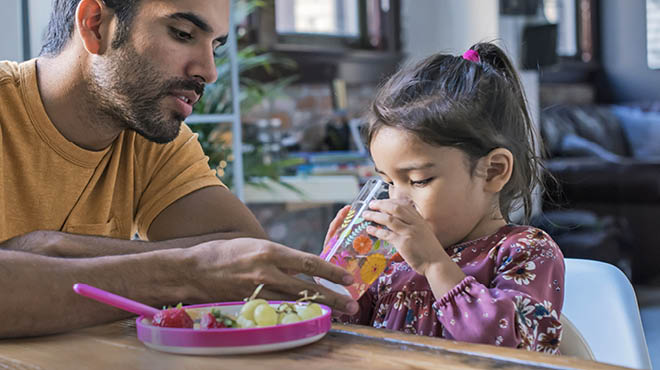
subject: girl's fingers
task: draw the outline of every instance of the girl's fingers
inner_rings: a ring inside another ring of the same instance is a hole
[[[384,229],[386,228],[372,226],[368,226],[366,230],[368,234],[372,235],[378,239],[385,241],[393,245],[395,245],[394,240],[396,238],[396,234],[390,230]]]
[[[414,203],[412,201],[404,199],[388,199],[386,200],[382,200],[372,201],[369,206],[371,209],[376,210],[395,216],[405,222],[405,223],[412,224],[415,219],[422,217],[414,207]]]
[[[324,247],[328,243],[329,239],[334,235],[341,225],[347,214],[350,209],[350,205],[347,205],[340,209],[335,217],[329,226],[328,231],[324,240]]]
[[[385,226],[391,230],[397,232],[402,232],[406,229],[410,228],[411,225],[406,223],[397,217],[386,213],[370,211],[366,211],[362,214],[365,219],[374,222],[381,225]]]

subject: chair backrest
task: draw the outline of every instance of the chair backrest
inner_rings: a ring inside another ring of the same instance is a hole
[[[572,356],[589,360],[596,360],[592,350],[585,338],[582,336],[580,332],[562,311],[560,319],[562,326],[562,334],[559,349],[562,355]]]
[[[565,296],[562,314],[566,316],[585,340],[596,361],[640,369],[651,369],[651,363],[641,321],[637,300],[632,286],[624,273],[614,266],[603,262],[590,260],[565,258]],[[565,343],[560,344],[560,352],[568,354],[572,354],[589,359],[583,350],[574,348],[576,342],[569,328],[569,340]]]

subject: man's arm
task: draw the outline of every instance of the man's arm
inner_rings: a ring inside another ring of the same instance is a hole
[[[307,281],[296,278],[295,274],[302,273],[322,277],[340,284],[351,283],[352,277],[346,271],[315,256],[261,239],[240,238],[226,241],[212,241],[190,248],[177,248],[136,254],[90,258],[57,258],[28,253],[0,250],[0,317],[7,318],[0,327],[0,338],[49,334],[102,323],[130,316],[130,314],[77,295],[71,290],[74,283],[86,283],[155,307],[182,302],[191,303],[234,301],[249,296],[259,283],[266,284],[259,297],[278,300],[295,298],[301,290],[319,291],[325,297],[319,301],[343,312],[353,313],[357,312],[357,303],[349,298]]]
[[[206,241],[232,239],[241,237],[268,238],[265,232],[249,209],[226,188],[218,186],[211,186],[196,191],[174,202],[159,214],[152,223],[148,233],[149,241],[134,241],[95,236],[77,235],[53,231],[37,231],[16,237],[0,244],[0,249],[28,252],[49,256],[82,258],[139,253],[165,249],[190,247]]]

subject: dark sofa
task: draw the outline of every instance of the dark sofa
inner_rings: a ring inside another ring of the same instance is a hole
[[[565,238],[565,255],[575,257],[591,257],[615,263],[620,259],[627,259],[630,263],[630,274],[634,282],[643,283],[660,278],[660,104],[651,104],[631,106],[585,105],[571,105],[563,104],[544,109],[541,114],[540,131],[550,158],[545,162],[547,170],[558,180],[559,188],[551,181],[547,183],[549,196],[544,203],[544,211],[560,220],[570,220],[570,225],[563,227],[555,222],[548,222],[558,238],[569,235],[572,230],[585,230],[579,223],[580,217],[568,217],[562,213],[579,211],[588,214],[592,214],[600,220],[591,240],[609,246],[582,246],[590,251],[579,252],[577,247],[572,249],[570,238]],[[586,223],[595,223],[587,217]],[[617,248],[612,248],[612,243],[617,244]]]

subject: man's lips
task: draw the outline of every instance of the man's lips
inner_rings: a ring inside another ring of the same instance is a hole
[[[175,90],[177,91],[172,91],[171,94],[172,95],[178,98],[187,104],[191,105],[191,106],[195,104],[199,100],[200,96],[194,92],[189,90]]]

